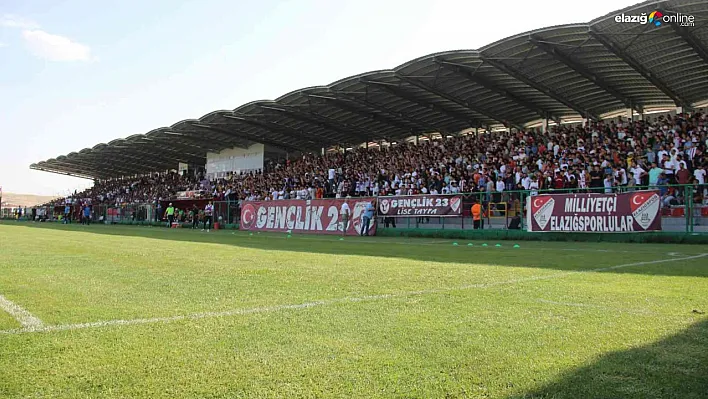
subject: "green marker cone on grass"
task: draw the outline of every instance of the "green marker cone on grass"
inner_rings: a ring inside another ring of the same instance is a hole
[[[453,246],[457,246],[460,245],[456,242],[453,242],[452,244]]]
[[[249,233],[249,236],[253,236],[253,233]]]
[[[345,239],[342,237],[338,239],[340,240],[338,241],[342,241]]]
[[[484,247],[487,247],[488,245],[489,244],[485,243],[481,245]]]
[[[474,246],[474,244],[472,243],[468,243],[467,246]]]
[[[495,247],[500,247],[503,245],[499,244],[496,244]]]
[[[517,244],[516,244],[512,247],[515,248],[519,248],[521,247]]]

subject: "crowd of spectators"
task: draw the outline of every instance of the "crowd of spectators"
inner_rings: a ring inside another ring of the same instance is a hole
[[[263,171],[235,174],[212,180],[199,176],[188,178],[175,173],[157,174],[138,178],[99,181],[90,189],[72,196],[76,200],[102,204],[144,203],[174,198],[178,191],[201,190],[216,201],[299,199],[357,196],[469,193],[480,192],[488,198],[510,190],[594,190],[600,192],[635,189],[641,185],[660,188],[665,205],[676,205],[689,200],[674,185],[704,185],[695,192],[694,202],[704,202],[706,171],[706,147],[708,143],[708,116],[700,113],[650,116],[643,120],[631,122],[621,119],[605,122],[591,122],[587,124],[551,126],[547,132],[534,129],[523,132],[504,132],[445,137],[439,140],[421,139],[418,143],[404,142],[378,148],[360,148],[321,155],[306,154],[296,159],[269,161]]]
[[[197,189],[199,183],[174,172],[167,173],[156,173],[146,176],[104,180],[96,180],[93,187],[81,192],[76,192],[72,195],[65,198],[58,198],[50,203],[54,205],[62,205],[67,202],[86,202],[93,205],[100,204],[114,205],[119,204],[128,204],[149,203],[162,198],[168,199],[174,197],[176,192]]]

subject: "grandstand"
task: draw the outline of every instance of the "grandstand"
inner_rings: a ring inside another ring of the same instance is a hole
[[[72,199],[102,207],[93,214],[106,220],[109,207],[123,207],[118,219],[159,220],[158,203],[163,210],[171,200],[216,200],[220,225],[237,225],[244,201],[465,193],[462,211],[458,218],[398,218],[398,226],[432,229],[470,229],[469,210],[473,196],[485,204],[486,227],[506,229],[512,217],[523,215],[525,197],[532,192],[575,192],[590,189],[600,192],[623,192],[662,185],[661,199],[664,230],[693,233],[708,229],[704,167],[708,121],[702,107],[708,101],[708,36],[702,27],[673,23],[632,23],[632,16],[649,15],[658,8],[665,15],[705,15],[707,4],[677,1],[641,3],[583,24],[556,26],[520,34],[475,50],[441,52],[421,57],[393,69],[360,74],[323,86],[300,89],[272,101],[253,101],[230,111],[214,111],[198,119],[191,119],[31,165],[33,169],[96,179],[96,185]],[[595,166],[600,166],[601,176],[593,178]],[[54,201],[60,211],[64,200]],[[183,211],[194,204],[182,202]]]

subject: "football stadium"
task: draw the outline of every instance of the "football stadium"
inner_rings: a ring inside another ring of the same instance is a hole
[[[31,169],[93,180],[92,187],[33,207],[3,206],[0,233],[0,397],[192,398],[708,398],[708,157],[708,1],[672,0],[640,3],[580,24],[551,26],[509,37],[475,50],[454,50],[425,55],[393,68],[349,76],[332,83],[298,89],[273,100],[254,101],[34,163]]]

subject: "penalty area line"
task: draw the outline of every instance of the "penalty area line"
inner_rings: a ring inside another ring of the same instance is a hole
[[[698,255],[629,263],[599,268],[571,271],[493,282],[423,290],[355,297],[348,297],[306,302],[298,304],[278,305],[274,306],[216,312],[205,312],[186,315],[180,315],[164,317],[146,318],[123,320],[112,320],[73,324],[46,326],[27,326],[23,325],[23,329],[0,330],[0,334],[15,334],[63,331],[95,328],[166,323],[182,321],[230,317],[242,315],[277,312],[287,310],[299,310],[322,306],[345,303],[366,302],[406,297],[468,290],[473,289],[482,289],[521,283],[553,279],[578,274],[608,271],[624,268],[689,260],[705,257],[708,253]]]

